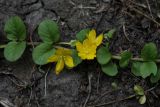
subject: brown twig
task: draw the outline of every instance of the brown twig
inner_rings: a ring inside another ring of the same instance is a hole
[[[139,10],[133,7],[130,7],[130,9],[145,17],[155,23],[159,26],[160,26],[160,23],[158,22],[154,19],[145,14]]]
[[[107,91],[105,92],[94,101],[94,103],[98,103],[96,102],[100,101],[100,99],[104,97],[104,96],[108,94],[116,91],[117,90],[109,90],[111,91]],[[119,90],[119,89],[118,88],[118,90]]]
[[[133,98],[137,95],[134,94],[132,95],[131,95],[123,99],[110,101],[110,102],[105,103],[92,106],[87,106],[90,107],[97,107],[109,105],[114,103],[119,102]]]
[[[87,107],[99,107],[109,105],[114,103],[123,101],[131,99],[137,96],[134,94],[132,95],[131,95],[122,99],[116,100],[111,101],[106,103],[96,105],[90,106]],[[149,92],[155,89],[156,87],[157,86],[153,87],[145,91],[145,93]]]
[[[146,4],[147,2],[148,9],[150,13],[152,18],[154,18],[152,14],[151,8],[148,0],[146,0]]]
[[[46,97],[47,95],[47,77],[49,72],[51,68],[52,67],[49,67],[45,75],[45,92],[44,96]]]
[[[128,37],[128,36],[126,32],[125,24],[123,22],[123,29],[124,35],[129,42],[131,41]]]
[[[92,76],[93,76],[91,72],[89,73],[88,74],[88,81],[89,83],[88,88],[89,92],[84,104],[83,107],[86,107],[86,105],[90,97],[91,93],[91,82]]]
[[[31,28],[29,37],[32,48],[34,48],[35,47],[33,41],[32,37],[34,29],[33,31],[31,27],[30,30]]]
[[[100,79],[101,71],[100,73],[99,68],[97,68],[98,75],[97,84],[97,93],[99,93],[99,87]]]
[[[142,8],[147,9],[147,6],[144,4],[137,3],[131,0],[128,0],[128,1],[137,6]]]
[[[32,86],[30,89],[30,92],[31,90],[29,99],[28,103],[28,107],[30,107],[30,104],[33,93],[32,92]]]

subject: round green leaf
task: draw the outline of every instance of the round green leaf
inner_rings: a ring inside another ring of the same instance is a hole
[[[100,66],[102,67],[102,71],[106,74],[110,76],[116,76],[118,73],[117,65],[112,63],[110,63]]]
[[[152,82],[150,83],[157,83],[160,79],[160,69],[158,69],[157,74],[154,76],[155,75],[151,75],[150,81]]]
[[[16,16],[15,17],[11,17],[6,23],[4,29],[5,33],[6,31],[7,37],[9,40],[20,40],[21,41],[25,39],[26,37],[26,28],[24,23],[21,19],[20,17]]]
[[[131,72],[136,76],[141,76],[140,69],[140,68],[142,64],[141,62],[133,62],[131,68]]]
[[[51,44],[43,43],[42,43],[35,48],[34,49],[32,55],[33,59],[36,64],[41,65],[47,64],[47,62],[48,58],[54,54],[55,54],[55,50],[56,51]]]
[[[127,65],[128,67],[129,62],[132,57],[132,53],[128,51],[123,51],[125,52],[122,52],[121,56],[121,60],[119,62],[120,67],[125,68]]]
[[[102,47],[98,49],[97,54],[97,61],[101,64],[103,65],[108,63],[111,59],[112,56],[108,49],[106,47]]]
[[[73,57],[74,66],[76,66],[82,62],[81,58],[79,57],[77,51],[76,50],[72,50],[72,59]]]
[[[135,85],[134,88],[135,94],[138,95],[144,95],[144,90],[141,86],[137,85]]]
[[[147,43],[149,44],[145,44],[145,45],[141,51],[141,56],[144,60],[149,61],[154,61],[157,57],[158,53],[156,45],[153,43]]]
[[[140,97],[139,100],[140,105],[141,104],[145,104],[146,100],[146,96],[144,95]]]
[[[60,37],[60,33],[59,28],[57,25],[57,23],[51,20],[43,20],[45,21],[41,22],[38,28],[38,33],[43,42],[50,43],[52,43],[50,44],[54,43],[58,41]]]
[[[9,42],[5,48],[4,51],[4,56],[7,60],[12,62],[18,60],[22,55],[23,54],[26,47],[26,42],[22,41],[24,42],[17,42],[13,41],[15,42]]]
[[[83,42],[86,37],[88,34],[90,30],[91,29],[84,29],[82,30],[76,34],[76,38],[81,42]]]
[[[157,66],[155,62],[145,62],[141,65],[140,70],[140,72],[142,77],[145,78],[151,75],[152,74],[155,76],[157,73]]]

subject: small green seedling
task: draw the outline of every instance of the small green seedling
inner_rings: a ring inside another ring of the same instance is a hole
[[[140,104],[145,104],[146,102],[146,98],[144,90],[141,86],[137,85],[134,86],[134,91],[136,95],[137,99],[138,99]]]

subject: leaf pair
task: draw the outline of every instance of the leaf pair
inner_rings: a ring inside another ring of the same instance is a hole
[[[47,63],[48,58],[55,53],[56,49],[53,46],[54,43],[58,42],[58,41],[60,37],[60,33],[59,28],[56,22],[55,22],[51,20],[43,20],[45,21],[41,22],[38,28],[38,33],[40,37],[43,42],[35,48],[34,48],[32,56],[33,56],[33,59],[35,63],[39,65],[43,65]]]
[[[144,90],[141,86],[137,85],[135,85],[134,88],[135,93],[138,99],[139,99],[139,103],[141,104],[145,104],[146,100],[146,96]]]
[[[132,63],[131,72],[136,76],[143,76],[141,77],[145,78],[151,75],[151,79],[150,79],[152,83],[154,83],[158,82],[159,79],[160,81],[160,69],[158,69],[156,64],[154,63],[156,62],[143,62],[145,63],[139,62],[134,62]]]
[[[157,66],[155,62],[155,60],[156,60],[158,55],[158,51],[156,45],[153,43],[147,43],[149,44],[145,44],[145,45],[141,52],[141,57],[147,62],[143,62],[143,63],[140,69],[141,74],[143,78],[145,78],[151,75],[152,73],[155,77],[157,73]]]
[[[25,42],[26,36],[26,28],[24,23],[21,19],[21,18],[16,16],[11,18],[6,22],[4,29],[5,32],[7,36],[7,39],[10,40],[6,47],[5,47],[4,51],[4,55],[7,60],[12,62],[17,60],[21,57],[25,50],[26,46],[26,40]]]
[[[145,45],[141,51],[141,56],[145,62],[133,62],[131,69],[132,73],[136,75],[137,76],[143,76],[141,77],[145,78],[149,76],[152,74],[154,76],[156,76],[158,74],[157,71],[157,66],[155,62],[156,59],[158,55],[157,48],[155,44],[153,43],[147,43],[149,44],[145,44]]]
[[[102,70],[103,72],[110,76],[114,76],[117,75],[118,71],[117,69],[117,65],[112,62],[111,61],[112,55],[109,51],[107,47],[106,45],[106,47],[102,47],[98,49],[97,54],[97,60],[99,63],[100,65],[101,63]],[[121,58],[119,62],[120,67],[124,68],[124,67],[128,66],[128,64],[132,56],[132,53],[128,51],[124,51],[121,55]]]
[[[103,46],[102,47],[98,49],[97,54],[97,60],[99,64],[101,64],[102,71],[106,74],[110,76],[114,76],[117,75],[118,72],[117,65],[111,62],[112,54],[110,53],[108,48]]]
[[[55,43],[59,41],[60,37],[60,33],[59,28],[56,22],[55,22],[51,20],[43,20],[45,21],[41,22],[38,28],[38,33],[43,42],[39,45],[33,50],[33,54],[32,54],[34,62],[39,65],[42,65],[47,64],[47,61],[49,57],[55,54],[56,49],[54,47]],[[76,50],[72,50],[72,55],[74,63],[75,66],[79,64],[80,62],[81,64],[81,59],[78,57],[77,52]],[[83,32],[78,35],[84,34]],[[73,42],[75,42],[74,40]]]

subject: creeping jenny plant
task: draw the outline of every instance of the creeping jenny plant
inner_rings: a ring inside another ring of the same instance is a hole
[[[154,42],[146,43],[141,51],[140,57],[133,58],[133,54],[129,51],[125,50],[119,54],[113,56],[110,50],[109,45],[107,41],[112,39],[114,34],[117,30],[115,28],[103,34],[101,34],[96,37],[96,30],[84,29],[79,32],[75,35],[77,40],[71,40],[71,42],[60,42],[60,32],[58,24],[54,21],[48,19],[41,22],[38,27],[38,34],[41,42],[34,44],[38,46],[36,46],[33,50],[32,54],[33,60],[37,65],[44,65],[52,62],[56,63],[55,70],[56,74],[59,74],[63,69],[65,65],[67,69],[75,67],[80,64],[84,60],[93,60],[95,57],[100,65],[102,70],[106,75],[111,76],[116,76],[118,73],[118,67],[123,69],[131,65],[131,72],[136,76],[141,76],[142,78],[146,78],[150,77],[151,82],[154,83],[158,82],[160,79],[160,69],[156,63],[160,63],[160,59],[158,59],[158,50]],[[8,40],[8,45],[0,45],[0,48],[4,48],[4,55],[7,60],[12,62],[17,60],[21,57],[25,50],[27,44],[33,44],[35,42],[29,43],[26,40],[26,36],[27,34],[25,25],[21,18],[16,16],[9,19],[6,23],[4,29],[6,36]],[[115,63],[114,59],[115,60],[119,60],[119,63]],[[67,49],[66,47],[67,44]]]

